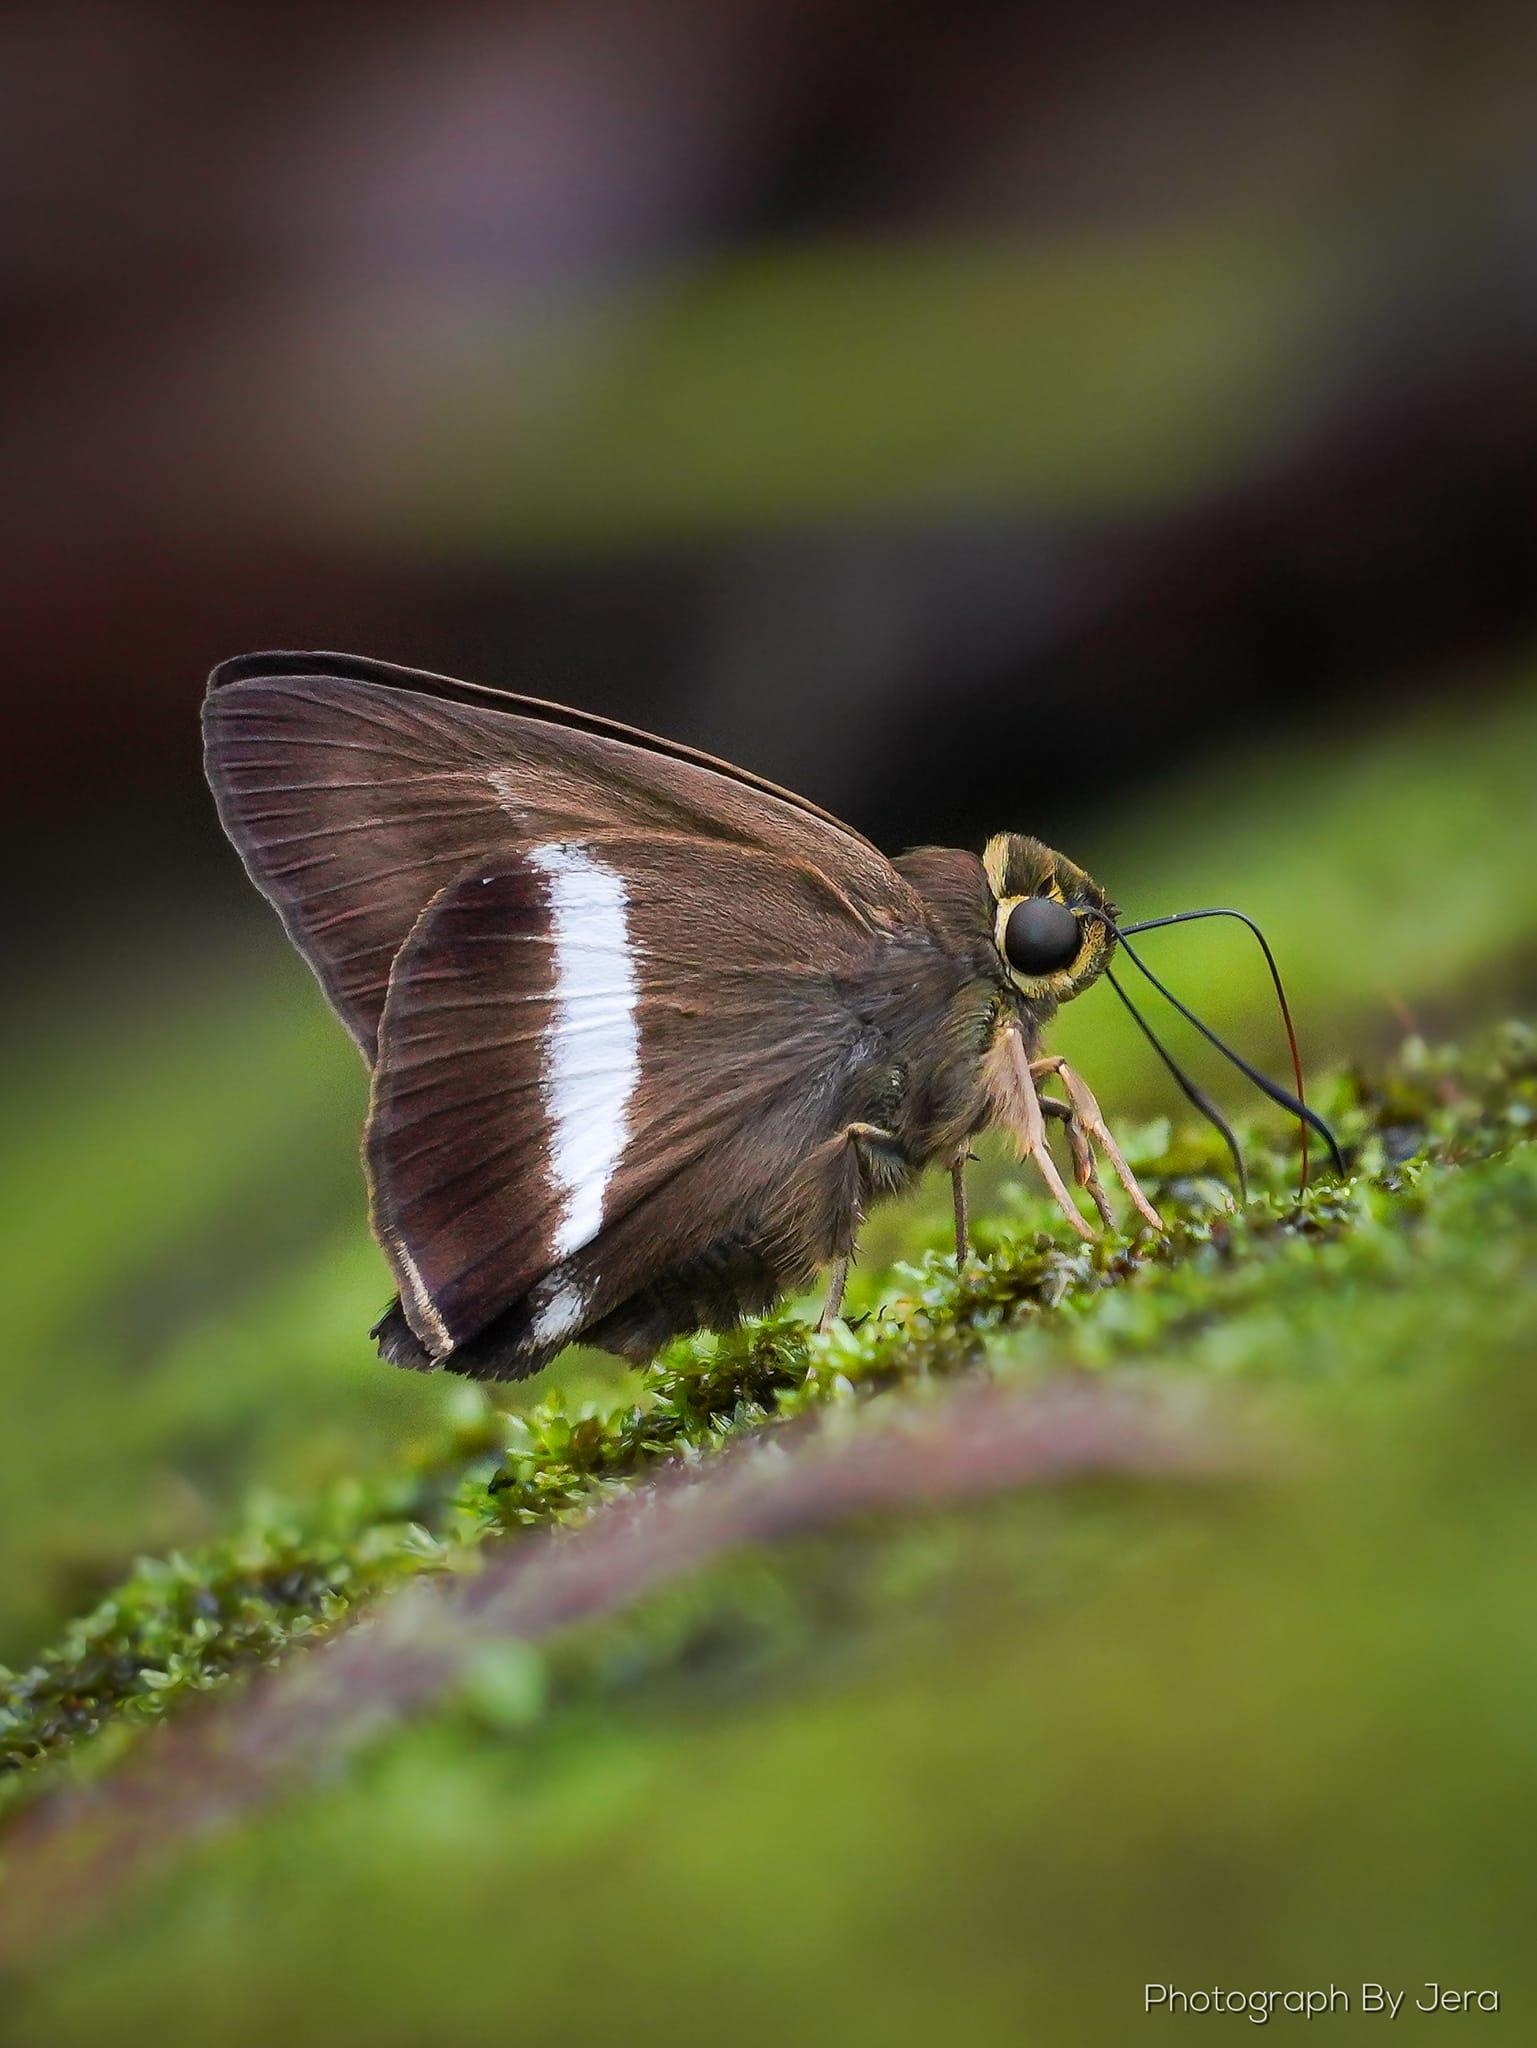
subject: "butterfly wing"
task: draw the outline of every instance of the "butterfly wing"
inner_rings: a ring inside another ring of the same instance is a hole
[[[576,1333],[640,1355],[677,1330],[760,1306],[842,1248],[858,1209],[862,1169],[844,1134],[851,1122],[877,1120],[896,1073],[891,1018],[925,981],[953,984],[955,969],[921,899],[869,843],[806,801],[705,756],[574,711],[348,656],[252,655],[215,671],[205,709],[207,768],[227,831],[375,1070],[367,1148],[376,1227],[399,1280],[401,1304],[380,1328],[387,1356],[497,1376],[532,1372]]]
[[[385,1333],[390,1356],[501,1377],[534,1371],[577,1334],[642,1355],[676,1330],[725,1321],[765,1303],[848,1245],[861,1195],[859,1152],[845,1136],[901,1087],[885,1010],[925,977],[956,972],[918,913],[896,933],[808,862],[760,848],[679,835],[617,833],[574,835],[494,859],[445,887],[418,922],[397,959],[384,1008],[366,1147],[377,1231],[397,1272],[404,1328]]]
[[[206,767],[225,829],[366,1057],[372,1061],[392,962],[421,911],[448,882],[498,848],[512,850],[599,828],[681,833],[806,855],[859,899],[903,914],[910,899],[876,849],[811,804],[704,755],[577,711],[359,658],[319,653],[245,656],[214,671],[204,709]]]

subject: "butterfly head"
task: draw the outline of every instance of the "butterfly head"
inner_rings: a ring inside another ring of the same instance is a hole
[[[1027,997],[1060,1004],[1089,988],[1109,964],[1115,942],[1098,912],[1114,919],[1116,912],[1103,892],[1082,869],[1035,838],[1016,834],[999,834],[988,843],[982,859],[994,908],[993,937],[1013,983]]]

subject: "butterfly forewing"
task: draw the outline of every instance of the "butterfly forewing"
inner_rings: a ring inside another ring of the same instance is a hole
[[[207,769],[226,829],[365,1055],[372,1060],[391,964],[418,916],[442,887],[500,846],[511,850],[593,830],[624,828],[733,840],[809,857],[838,882],[874,904],[888,899],[893,873],[874,847],[799,799],[684,749],[556,707],[350,657],[250,656],[215,672],[204,712]]]

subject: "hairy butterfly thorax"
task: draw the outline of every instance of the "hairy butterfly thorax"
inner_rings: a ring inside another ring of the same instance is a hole
[[[1041,1046],[1052,1015],[1104,975],[1125,935],[1105,894],[1075,864],[1028,836],[1000,834],[981,853],[926,848],[895,861],[807,800],[689,748],[568,708],[346,655],[272,653],[227,663],[212,675],[204,713],[207,771],[226,830],[359,1047],[372,1076],[364,1150],[374,1226],[400,1293],[374,1332],[390,1360],[488,1377],[525,1377],[577,1339],[641,1360],[682,1330],[726,1326],[831,1267],[831,1317],[867,1210],[937,1164],[953,1175],[958,1257],[966,1256],[964,1164],[970,1138],[991,1124],[1011,1133],[1079,1234],[1091,1233],[1053,1159],[1046,1132],[1061,1123],[1074,1176],[1107,1226],[1114,1217],[1096,1166],[1103,1158],[1147,1227],[1161,1228],[1083,1080]],[[1304,1105],[1239,1062],[1263,1088],[1323,1130]],[[1222,1120],[1152,1039],[1192,1101]]]

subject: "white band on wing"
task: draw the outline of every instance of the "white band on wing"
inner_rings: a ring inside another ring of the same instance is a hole
[[[640,1075],[638,991],[627,912],[628,900],[623,877],[581,844],[557,843],[532,848],[529,858],[546,878],[554,965],[553,1011],[543,1044],[543,1094],[549,1121],[550,1179],[562,1202],[550,1245],[556,1261],[570,1255],[596,1236],[602,1225],[608,1188],[630,1136],[629,1110]]]

